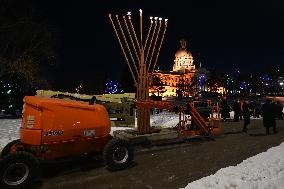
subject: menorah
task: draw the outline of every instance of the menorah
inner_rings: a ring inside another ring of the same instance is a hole
[[[168,19],[164,19],[157,17],[150,17],[150,24],[148,32],[144,42],[143,39],[143,20],[142,11],[140,8],[140,40],[137,36],[133,24],[132,19],[131,12],[128,12],[127,15],[122,16],[122,22],[120,17],[116,14],[114,20],[111,14],[109,14],[109,18],[123,54],[125,58],[126,63],[130,71],[134,84],[137,89],[136,96],[137,101],[142,100],[149,100],[149,74],[153,73],[155,69],[159,55],[166,31]],[[142,134],[151,133],[150,122],[150,112],[148,108],[141,107],[137,107],[137,121],[138,133]]]

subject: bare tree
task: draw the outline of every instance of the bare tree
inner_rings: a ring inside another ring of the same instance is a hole
[[[40,69],[43,64],[53,64],[55,61],[55,53],[53,45],[54,39],[53,30],[48,23],[41,9],[37,7],[37,2],[32,0],[28,1],[28,0],[19,1],[15,0],[1,0],[0,3],[0,71],[0,77],[11,77],[15,79],[24,80],[27,82],[38,82],[43,79],[38,77]]]
[[[151,79],[150,86],[154,92],[155,94],[157,91],[158,97],[164,93],[165,92],[166,92],[165,86],[164,85],[159,76],[153,75]]]
[[[218,74],[214,71],[212,71],[209,78],[207,82],[209,90],[211,91],[209,92],[217,92],[219,87],[223,87],[224,85],[224,83]]]
[[[187,79],[183,73],[180,77],[179,82],[177,84],[177,94],[179,98],[185,97],[189,97],[190,95],[194,95],[196,92],[196,81],[197,75],[195,74],[189,79],[188,77]]]

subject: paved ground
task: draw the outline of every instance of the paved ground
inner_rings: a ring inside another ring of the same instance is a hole
[[[156,189],[172,189],[184,187],[190,182],[214,173],[221,168],[235,165],[252,156],[265,151],[270,148],[284,142],[284,121],[277,121],[278,133],[266,136],[261,120],[252,120],[247,134],[240,132],[242,127],[243,122],[227,122],[223,124],[224,130],[224,134],[218,137],[214,141],[202,140],[196,140],[185,143],[154,147],[150,148],[140,148],[136,149],[135,163],[129,169],[117,172],[109,172],[102,166],[102,162],[91,157],[79,158],[73,161],[68,161],[55,164],[48,164],[44,165],[43,172],[44,175],[41,181],[36,182],[32,188],[49,189],[74,189],[82,188],[87,189],[91,188],[102,189],[114,188],[137,189],[151,188]]]

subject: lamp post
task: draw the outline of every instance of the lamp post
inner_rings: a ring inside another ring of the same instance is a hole
[[[120,22],[120,16],[116,15],[115,21],[110,13],[109,18],[122,52],[125,58],[126,63],[129,69],[133,80],[137,90],[136,95],[137,101],[144,100],[149,100],[149,74],[153,73],[158,59],[159,54],[164,38],[167,27],[168,19],[164,19],[156,17],[150,17],[150,24],[147,36],[143,42],[143,13],[141,9],[139,11],[139,40],[138,38],[132,22],[132,17],[131,12],[127,12],[127,15],[122,16],[123,22]],[[141,107],[137,107],[137,119],[138,131],[140,134],[151,133],[150,124],[150,113],[149,109]],[[159,47],[156,49],[157,45]],[[124,25],[120,24],[124,23]],[[161,33],[160,31],[164,31]],[[151,55],[149,59],[149,55]]]

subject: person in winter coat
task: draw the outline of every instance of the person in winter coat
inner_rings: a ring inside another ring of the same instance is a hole
[[[247,132],[247,127],[250,123],[250,112],[249,107],[249,103],[246,99],[246,101],[244,101],[242,106],[243,112],[244,123],[243,130],[241,131],[246,132]]]
[[[234,117],[234,121],[236,122],[239,121],[240,113],[241,110],[240,105],[238,100],[235,100],[233,104]]]
[[[260,100],[256,100],[254,110],[254,117],[256,118],[260,118],[261,110],[261,101]]]
[[[269,99],[268,98],[264,104],[263,104],[262,108],[263,124],[263,125],[266,129],[266,134],[268,135],[270,134],[269,129],[271,127],[273,127],[273,132],[276,133],[277,133],[276,129],[275,112],[276,112],[275,105],[271,103],[271,100]]]
[[[221,109],[221,117],[222,117],[224,122],[225,122],[228,120],[226,119],[230,117],[230,112],[229,114],[230,110],[230,107],[227,102],[226,98],[224,97],[220,103]]]
[[[276,106],[276,117],[279,119],[283,120],[283,106],[280,101],[277,101]]]

